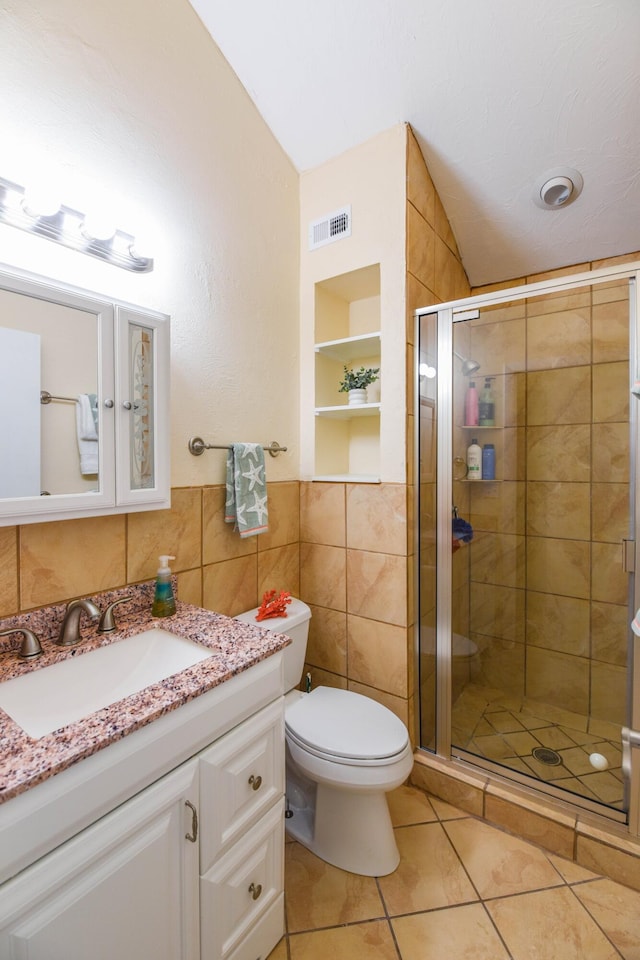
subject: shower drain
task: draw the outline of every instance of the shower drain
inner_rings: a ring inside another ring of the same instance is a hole
[[[532,750],[532,756],[537,760],[545,764],[554,766],[561,765],[562,760],[559,754],[552,749],[543,747],[537,747]]]

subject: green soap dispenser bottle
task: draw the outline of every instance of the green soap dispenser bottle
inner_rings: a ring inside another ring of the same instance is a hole
[[[168,565],[168,561],[175,559],[175,556],[163,555],[159,557],[160,565],[157,574],[154,598],[152,608],[152,616],[157,617],[167,617],[176,613],[176,605],[171,578],[171,571]]]
[[[484,386],[479,399],[479,412],[478,425],[484,427],[492,427],[495,423],[495,405],[491,388],[491,381],[495,378],[486,376]]]

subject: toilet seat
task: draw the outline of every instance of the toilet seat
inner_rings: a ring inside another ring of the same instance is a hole
[[[406,751],[409,741],[406,727],[390,710],[377,702],[354,692],[320,686],[285,709],[285,727],[288,738],[305,751],[327,761],[356,766],[378,766],[396,762]]]

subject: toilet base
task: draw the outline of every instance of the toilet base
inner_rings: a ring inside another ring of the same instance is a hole
[[[290,837],[298,841],[321,859],[346,871],[365,876],[383,876],[393,872],[399,864],[399,852],[396,844],[385,792],[375,791],[364,793],[338,789],[321,783],[313,784],[287,759],[287,803],[292,816],[285,820],[286,830]]]

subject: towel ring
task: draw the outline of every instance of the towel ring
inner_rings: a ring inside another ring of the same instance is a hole
[[[216,449],[230,449],[230,444],[219,445],[206,443],[201,437],[192,437],[188,443],[188,448],[191,454],[195,456],[199,456],[203,454],[205,450]],[[264,448],[272,457],[276,457],[281,452],[287,452],[288,447],[280,445],[277,441],[272,441],[269,445],[265,445]]]

